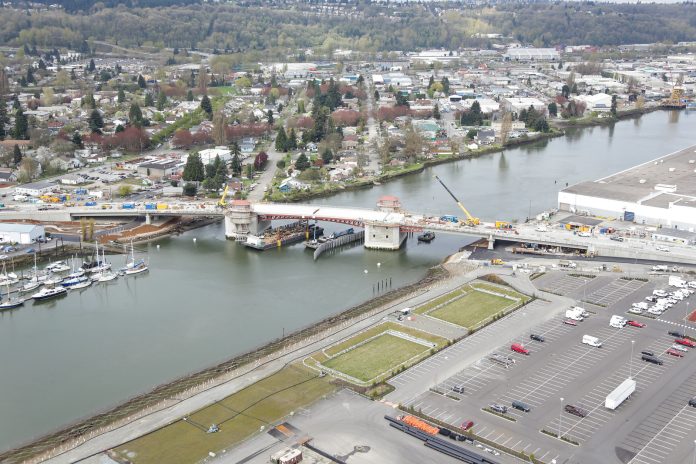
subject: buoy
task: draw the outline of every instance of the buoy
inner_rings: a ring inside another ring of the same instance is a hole
[[[377,265],[377,267],[381,267],[381,262],[378,262]]]
[[[194,244],[197,240],[197,238],[194,237],[193,240]]]
[[[157,245],[157,249],[160,249],[160,245],[158,243]]]
[[[368,270],[366,268],[364,271],[365,274],[368,274]]]

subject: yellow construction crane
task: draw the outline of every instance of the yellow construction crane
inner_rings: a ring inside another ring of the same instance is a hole
[[[436,174],[435,178],[445,189],[455,201],[459,207],[465,214],[467,219],[466,224],[470,226],[476,226],[480,224],[479,218],[473,217],[469,212],[464,206]]]
[[[218,202],[218,206],[222,207],[226,206],[226,201],[225,201],[228,191],[229,186],[228,183],[225,187],[225,188],[219,201]]]

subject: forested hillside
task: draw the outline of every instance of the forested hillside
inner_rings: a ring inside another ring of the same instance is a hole
[[[77,47],[84,40],[104,40],[124,46],[152,45],[166,47],[213,49],[280,57],[310,47],[322,51],[344,48],[363,51],[414,50],[435,47],[490,46],[490,41],[473,37],[477,33],[500,33],[537,46],[551,46],[566,44],[615,45],[625,43],[675,42],[696,40],[696,4],[671,5],[566,3],[506,4],[487,8],[429,4],[395,8],[365,4],[344,14],[329,14],[310,9],[308,5],[254,6],[224,5],[183,5],[191,0],[127,0],[134,5],[170,5],[165,7],[129,8],[122,4],[113,8],[107,6],[121,0],[109,0],[95,4],[87,0],[62,0],[74,13],[61,11],[27,12],[8,8],[0,8],[0,44]]]

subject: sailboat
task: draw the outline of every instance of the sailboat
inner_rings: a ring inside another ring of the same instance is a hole
[[[105,253],[105,248],[103,248],[103,253],[102,264],[108,264],[108,267],[98,272],[95,272],[91,277],[92,281],[101,282],[105,282],[113,280],[117,278],[117,274],[110,270],[111,268],[111,264],[106,262]]]
[[[3,260],[3,267],[2,274],[0,274],[0,286],[13,285],[19,282],[18,276],[13,272],[7,273],[6,268],[6,264]]]
[[[20,287],[19,291],[24,293],[33,291],[34,290],[43,284],[43,283],[48,277],[47,273],[40,275],[38,271],[37,262],[37,255],[38,254],[34,253],[34,266],[27,283]]]
[[[0,310],[11,309],[16,308],[23,305],[26,299],[16,296],[11,296],[10,291],[9,284],[6,284],[6,300],[0,301]]]
[[[45,269],[50,272],[53,273],[58,273],[70,271],[71,268],[65,262],[61,261],[57,261],[53,263],[48,265]]]
[[[99,251],[98,240],[95,244],[95,260],[87,263],[83,263],[80,269],[85,271],[89,273],[99,273],[111,269],[111,264],[106,261],[105,256],[100,261]]]
[[[124,268],[122,268],[120,272],[124,275],[133,275],[144,272],[148,271],[149,268],[143,259],[135,260],[134,249],[133,243],[131,240],[131,257]]]

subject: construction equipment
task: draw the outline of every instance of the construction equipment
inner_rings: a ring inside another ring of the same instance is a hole
[[[445,189],[455,201],[460,208],[465,214],[467,219],[466,220],[466,224],[470,226],[476,226],[480,224],[479,218],[473,217],[469,212],[464,206],[451,191],[436,174],[435,178]]]
[[[663,108],[680,109],[686,108],[687,105],[685,99],[683,84],[683,79],[680,75],[674,83],[671,93],[670,97],[662,101],[661,105]],[[670,72],[670,78],[671,76],[671,70]]]
[[[504,263],[504,261],[502,259],[498,258],[494,258],[490,261],[492,265],[503,265]]]
[[[226,206],[226,201],[225,201],[228,191],[229,185],[226,185],[221,197],[219,201],[218,202],[218,206],[222,207]]]

